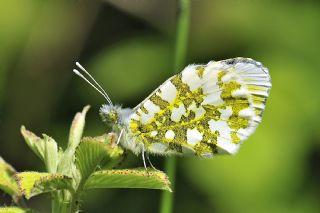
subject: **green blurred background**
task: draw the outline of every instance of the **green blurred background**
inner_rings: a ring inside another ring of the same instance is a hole
[[[320,50],[320,3],[315,0],[304,1],[230,0],[223,1],[201,0],[192,0],[191,11],[191,22],[187,58],[187,63],[206,63],[211,60],[218,60],[240,56],[256,59],[269,68],[273,85],[262,123],[255,133],[243,146],[237,156],[219,156],[209,160],[193,158],[179,158],[175,193],[174,212],[206,212],[228,213],[249,212],[320,212],[320,138],[319,119],[320,101],[319,70]],[[74,114],[87,104],[93,106],[88,115],[85,135],[94,136],[104,133],[105,128],[98,115],[98,109],[105,101],[100,95],[72,73],[76,61],[80,61],[97,79],[108,92],[113,101],[127,107],[134,107],[173,73],[174,40],[177,3],[171,0],[114,0],[106,1],[88,0],[70,1],[28,0],[1,0],[0,8],[0,155],[18,170],[38,170],[43,171],[43,167],[35,155],[28,149],[18,131],[23,124],[38,134],[44,132],[55,138],[65,148],[70,123]],[[161,192],[150,190],[114,190],[93,190],[84,199],[83,212],[158,212]],[[28,200],[28,205],[44,212],[49,212],[50,197],[46,195]],[[123,167],[142,166],[141,158],[131,155]],[[0,205],[10,205],[10,199],[0,191]],[[163,158],[152,157],[157,168],[163,168]]]

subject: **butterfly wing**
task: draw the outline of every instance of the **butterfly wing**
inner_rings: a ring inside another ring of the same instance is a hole
[[[239,148],[240,144],[252,134],[260,122],[271,85],[271,80],[267,69],[258,62],[251,59],[238,58],[214,62],[210,62],[206,65],[189,65],[180,73],[172,77],[165,82],[140,104],[135,109],[129,120],[128,129],[133,138],[133,143],[139,142],[143,144],[145,151],[157,154],[185,154],[189,153],[204,157],[211,157],[216,153],[228,153],[232,154],[236,153]]]

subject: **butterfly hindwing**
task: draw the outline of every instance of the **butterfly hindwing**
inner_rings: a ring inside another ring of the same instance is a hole
[[[172,77],[165,82],[146,99],[134,109],[134,113],[130,116],[129,123],[129,131],[133,138],[133,142],[138,142],[143,143],[144,148],[147,152],[159,154],[193,154],[204,157],[210,157],[217,153],[235,153],[238,149],[240,145],[247,137],[253,133],[260,121],[271,84],[268,70],[259,63],[251,59],[238,58],[215,62],[211,62],[206,65],[189,65],[180,73]]]

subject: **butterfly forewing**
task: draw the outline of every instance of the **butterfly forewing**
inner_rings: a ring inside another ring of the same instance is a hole
[[[158,154],[193,154],[204,157],[210,157],[217,153],[227,153],[234,154],[238,149],[240,145],[248,136],[252,134],[261,120],[269,90],[271,87],[270,77],[267,69],[263,67],[260,63],[251,59],[238,58],[215,62],[211,62],[206,65],[189,65],[180,73],[172,77],[165,82],[146,99],[139,105],[135,109],[129,120],[129,132],[133,139],[133,143],[138,142],[143,143],[145,151]]]

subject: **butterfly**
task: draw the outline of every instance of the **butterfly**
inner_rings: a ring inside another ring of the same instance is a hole
[[[77,69],[72,70],[98,91],[109,102],[100,108],[100,114],[102,118],[118,136],[118,143],[124,148],[130,150],[137,155],[141,153],[146,168],[145,154],[166,155],[193,155],[205,158],[210,158],[217,154],[234,154],[238,151],[240,146],[255,130],[261,121],[267,99],[272,85],[268,69],[259,62],[252,59],[242,57],[217,61],[211,61],[205,65],[192,64],[187,66],[178,74],[171,77],[156,89],[143,101],[133,109],[123,108],[118,105],[114,105],[105,91],[87,71],[77,62],[76,64],[92,81],[86,78]]]

